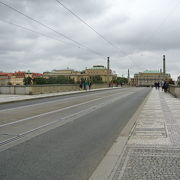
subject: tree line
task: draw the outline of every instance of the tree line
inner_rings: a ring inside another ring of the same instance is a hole
[[[32,85],[32,84],[36,85],[51,84],[76,84],[74,83],[78,84],[81,82],[75,82],[74,79],[69,78],[71,77],[65,77],[67,76],[59,75],[61,76],[53,77],[46,78],[42,77],[38,77],[34,78],[29,77],[25,77],[23,81],[24,83],[24,85]],[[101,76],[98,75],[90,77],[91,84],[92,83],[103,83]]]

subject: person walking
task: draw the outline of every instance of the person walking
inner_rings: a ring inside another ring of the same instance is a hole
[[[157,85],[158,91],[160,87],[160,83],[158,81]]]
[[[92,83],[93,82],[89,81],[89,91],[91,89]]]
[[[87,80],[85,80],[85,90],[88,90],[89,88],[89,84]]]
[[[79,86],[81,90],[83,87],[83,83],[81,79]]]
[[[164,92],[167,92],[168,88],[168,84],[166,80],[163,85]]]

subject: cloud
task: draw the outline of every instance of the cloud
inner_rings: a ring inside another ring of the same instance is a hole
[[[106,39],[106,42],[88,27],[78,20],[54,0],[20,0],[9,0],[4,2],[33,18],[48,26],[58,32],[58,34],[46,28],[8,8],[0,3],[0,60],[1,66],[0,70],[6,71],[25,70],[29,69],[33,71],[41,72],[54,69],[63,69],[68,67],[73,69],[82,70],[86,67],[90,67],[96,64],[101,64],[106,65],[106,57],[110,56],[112,70],[116,70],[119,75],[127,76],[127,70],[129,67],[132,74],[147,69],[158,69],[162,68],[162,55],[166,54],[168,58],[167,68],[174,78],[179,75],[180,64],[179,60],[180,54],[180,43],[178,38],[180,35],[180,26],[178,17],[180,16],[180,5],[179,1],[163,0],[154,0],[150,1],[146,0],[112,0],[114,1],[100,0],[96,1],[92,0],[87,1],[83,0],[76,1],[72,0],[62,0],[61,2],[70,9],[81,17]],[[44,34],[54,39],[47,38],[41,35],[20,28],[6,23],[11,22],[33,30]],[[84,47],[82,47],[60,35],[61,33],[79,43]]]

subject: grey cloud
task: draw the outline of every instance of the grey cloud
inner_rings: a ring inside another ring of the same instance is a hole
[[[162,21],[165,18],[169,11],[170,0],[160,1],[153,0],[150,2],[147,0],[110,1],[104,0],[93,1],[95,0],[81,0],[77,1],[71,0],[61,0],[66,6],[78,14],[114,45],[118,47],[117,49],[111,46],[90,29],[75,18],[64,9],[54,0],[10,0],[6,2],[26,14],[38,20],[71,38],[100,53],[103,56],[99,56],[83,48],[79,48],[74,43],[51,31],[46,29],[34,22],[1,5],[0,6],[0,20],[13,22],[31,29],[40,32],[57,39],[61,42],[44,37],[40,35],[29,32],[8,24],[0,22],[0,57],[1,67],[4,71],[25,70],[29,69],[42,72],[48,70],[65,68],[68,67],[80,70],[86,67],[90,67],[94,64],[106,64],[106,57],[111,56],[111,67],[115,69],[117,73],[126,75],[128,67],[131,71],[133,73],[147,69],[153,69],[161,67],[162,54],[167,54],[169,57],[168,71],[178,75],[180,66],[179,60],[180,54],[178,53],[180,48],[179,38],[180,26],[177,17],[180,15],[178,11],[167,19],[164,24]],[[160,4],[164,1],[163,8]]]
[[[69,8],[71,9],[81,16],[91,18],[96,16],[104,12],[108,7],[107,2],[104,0],[97,0],[99,1],[91,0],[87,0],[89,1],[83,0],[78,0],[78,2],[73,0],[62,0],[64,1],[60,1]]]

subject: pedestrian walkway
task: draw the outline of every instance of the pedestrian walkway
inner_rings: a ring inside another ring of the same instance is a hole
[[[119,156],[119,160],[116,160],[115,164],[108,177],[102,178],[104,180],[180,180],[180,99],[175,98],[169,94],[165,93],[160,90],[153,89],[150,94],[147,100],[141,110],[138,114],[136,123],[122,152]],[[92,178],[92,180],[96,180],[96,178]],[[110,167],[110,163],[108,166]]]
[[[170,95],[158,90],[153,89],[150,95],[141,112],[138,117],[138,120],[130,138],[125,149],[121,160],[116,170],[112,179],[115,180],[133,180],[137,179],[146,180],[176,180],[180,180],[180,99],[175,98]]]

